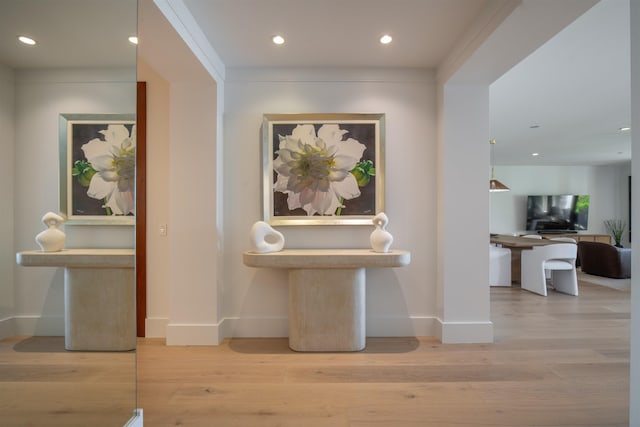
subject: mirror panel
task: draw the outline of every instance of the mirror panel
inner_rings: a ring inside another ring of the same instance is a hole
[[[137,0],[0,0],[0,124],[3,155],[0,159],[0,236],[0,362],[0,397],[3,426],[41,425],[90,426],[124,426],[132,417],[136,408],[135,351],[70,351],[65,349],[65,272],[61,267],[27,267],[16,264],[16,252],[38,250],[34,237],[45,229],[41,219],[46,212],[59,212],[59,117],[66,114],[136,114],[136,48],[127,38],[137,33]],[[63,224],[67,249],[135,248],[134,225],[88,224]],[[28,35],[37,41],[35,46],[26,46],[17,41],[17,35]]]

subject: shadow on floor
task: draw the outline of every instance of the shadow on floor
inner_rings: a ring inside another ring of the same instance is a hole
[[[36,336],[32,337],[27,337],[21,339],[13,345],[13,349],[17,352],[66,352],[65,347],[65,341],[64,336]]]
[[[290,349],[288,345],[288,338],[233,338],[229,340],[229,348],[239,353],[254,354],[294,354],[299,353]],[[416,350],[420,344],[418,340],[414,337],[368,337],[366,341],[366,346],[364,350],[355,353],[385,354],[396,353],[406,353]],[[311,353],[325,353],[323,352],[308,352]]]

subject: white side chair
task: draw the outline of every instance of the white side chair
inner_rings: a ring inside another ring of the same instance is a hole
[[[567,237],[556,237],[554,238],[550,238],[548,239],[554,241],[563,242],[577,244],[577,242],[575,239]],[[550,270],[546,270],[545,274],[547,279],[551,279],[551,274]]]
[[[556,291],[577,296],[578,294],[578,288],[575,264],[577,253],[577,245],[570,243],[560,243],[541,246],[537,246],[530,250],[523,250],[521,261],[521,288],[547,297],[547,288],[546,283],[545,270],[551,270],[551,284]]]
[[[507,248],[499,247],[490,244],[489,249],[490,265],[489,276],[489,282],[490,286],[511,286],[511,250]]]
[[[534,234],[532,235],[523,235],[520,237],[531,239],[540,240],[544,238],[540,235],[538,234]],[[545,271],[545,277],[548,279],[550,279],[550,273],[547,269],[547,271]]]

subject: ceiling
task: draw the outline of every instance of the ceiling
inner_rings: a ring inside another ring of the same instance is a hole
[[[621,132],[620,128],[630,126],[630,46],[629,1],[606,0],[598,3],[552,39],[492,84],[490,101],[492,137],[496,139],[495,152],[496,164],[525,165],[573,165],[629,162],[631,158],[631,131]],[[536,158],[530,153],[540,153]]]
[[[572,24],[494,83],[491,87],[491,133],[497,142],[494,153],[496,164],[601,164],[630,161],[630,132],[622,133],[616,129],[630,124],[629,51],[629,0],[603,0]],[[227,67],[380,67],[437,68],[483,12],[503,0],[267,0],[183,0],[208,40]],[[137,18],[134,14],[121,14],[123,6],[130,7],[136,0],[0,0],[0,62],[15,68],[96,66],[130,66],[132,45],[125,41]],[[35,47],[19,46],[14,37],[23,33],[30,33],[41,43]],[[390,45],[382,46],[376,41],[385,32],[395,38]],[[285,36],[286,44],[277,47],[269,39],[277,33]],[[144,25],[167,25],[161,18],[145,20]],[[539,152],[540,156],[532,157],[531,152]],[[69,17],[75,25],[69,28]]]
[[[289,0],[184,0],[187,7],[227,67],[398,67],[436,68],[446,57],[463,31],[468,27],[489,2],[483,0]],[[391,45],[382,45],[377,41],[386,32],[395,38]],[[271,42],[271,37],[276,34],[282,35],[287,42],[279,47]]]
[[[84,67],[129,67],[135,64],[135,46],[127,41],[128,36],[134,35],[137,27],[136,0],[0,0],[0,62],[13,68]],[[27,35],[39,42],[36,46],[26,46],[17,41],[17,35]]]

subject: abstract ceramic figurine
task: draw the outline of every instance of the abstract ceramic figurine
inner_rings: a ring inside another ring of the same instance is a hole
[[[263,221],[254,222],[250,232],[250,243],[252,252],[263,253],[277,252],[283,249],[285,241],[284,240],[284,236],[279,232],[272,228],[270,225]]]
[[[388,223],[388,218],[384,212],[381,212],[375,216],[372,221],[376,228],[370,235],[370,240],[371,246],[374,252],[384,253],[388,252],[390,247],[393,240],[393,236],[386,230],[386,226]]]
[[[48,228],[37,235],[35,239],[37,244],[38,244],[43,252],[52,252],[61,251],[64,246],[66,238],[65,233],[57,228],[64,222],[64,218],[52,212],[47,212],[42,218],[43,224],[48,227]]]

